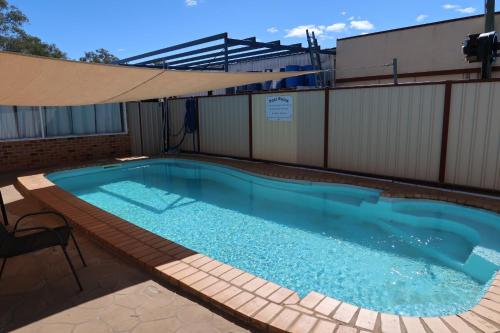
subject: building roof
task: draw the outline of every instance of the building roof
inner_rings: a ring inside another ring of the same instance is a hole
[[[484,14],[480,14],[478,15],[470,16],[452,19],[422,24],[404,27],[386,30],[369,33],[366,34],[347,37],[336,39],[339,41],[352,39],[359,38],[369,37],[375,35],[388,33],[407,30],[421,28],[436,25],[444,24],[454,22],[467,20],[479,18],[484,16]],[[500,15],[500,11],[495,12],[495,16]]]

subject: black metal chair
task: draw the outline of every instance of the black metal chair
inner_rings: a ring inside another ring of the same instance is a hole
[[[16,222],[12,231],[10,233],[6,227],[9,224],[5,207],[1,192],[0,193],[0,208],[5,226],[0,224],[0,256],[3,260],[0,270],[0,279],[4,270],[8,258],[56,246],[60,246],[64,254],[81,292],[83,289],[74,267],[66,250],[70,238],[72,239],[80,257],[83,265],[87,266],[77,242],[72,232],[72,228],[65,217],[60,213],[52,211],[45,211],[27,214],[19,218]],[[43,215],[51,215],[56,217],[63,221],[63,225],[53,228],[42,226],[23,228],[18,228],[27,217],[35,217]],[[19,234],[30,232],[24,236]]]

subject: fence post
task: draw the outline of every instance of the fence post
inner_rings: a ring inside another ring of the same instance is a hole
[[[253,160],[253,133],[252,114],[252,95],[250,92],[248,95],[248,105],[249,125],[249,159]]]
[[[142,107],[142,103],[140,100],[138,103],[139,125],[139,126],[141,145],[141,155],[144,155],[144,151],[143,136],[142,116],[142,110],[141,105]]]
[[[445,83],[444,107],[443,114],[442,135],[441,146],[440,158],[439,177],[439,183],[443,183],[445,180],[446,166],[447,150],[448,140],[449,122],[451,105],[452,83],[450,80]]]
[[[328,148],[329,134],[329,106],[330,98],[329,89],[328,87],[324,89],[325,94],[324,107],[324,157],[323,166],[325,169],[328,168],[328,154],[329,146]]]
[[[200,121],[199,102],[199,97],[196,97],[196,125],[197,131],[196,135],[197,139],[197,151],[199,154],[201,150],[200,147]]]
[[[165,124],[164,122],[165,130],[165,134],[164,132],[165,137],[162,139],[166,140],[166,147],[165,152],[169,152],[168,151],[170,147],[170,125],[169,112],[168,101],[169,101],[167,97],[166,97],[163,99],[165,111]]]

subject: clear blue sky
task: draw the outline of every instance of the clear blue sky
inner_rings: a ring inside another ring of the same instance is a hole
[[[233,38],[243,38],[254,36],[263,41],[280,39],[285,43],[307,43],[303,35],[305,26],[315,29],[320,38],[321,47],[333,47],[337,38],[460,17],[483,13],[484,0],[378,0],[343,1],[325,0],[232,0],[145,0],[141,1],[121,0],[88,0],[84,1],[68,0],[9,0],[11,4],[21,9],[31,20],[26,30],[48,42],[54,43],[72,58],[78,58],[86,51],[104,47],[120,58],[217,33],[228,32]],[[497,0],[497,11],[500,6]]]

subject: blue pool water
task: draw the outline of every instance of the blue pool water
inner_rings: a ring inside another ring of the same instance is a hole
[[[383,199],[378,190],[344,185],[285,181],[261,177],[213,164],[169,159],[135,162],[107,167],[97,167],[52,173],[48,177],[56,184],[86,201],[152,232],[214,258],[296,291],[303,297],[310,291],[316,291],[359,306],[379,311],[407,315],[429,316],[453,314],[469,309],[482,297],[494,272],[500,267],[500,216],[486,211],[434,201],[394,199]]]

